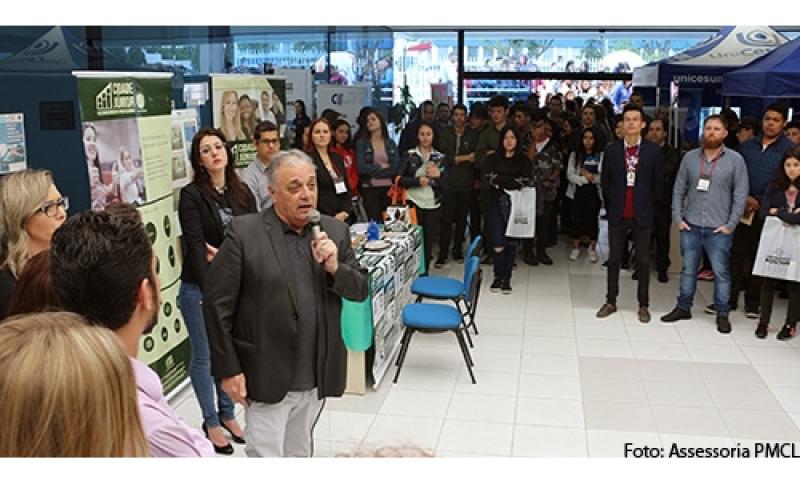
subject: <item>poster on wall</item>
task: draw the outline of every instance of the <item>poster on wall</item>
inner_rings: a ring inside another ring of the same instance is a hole
[[[278,76],[254,75],[211,75],[213,126],[222,130],[231,147],[235,168],[244,168],[255,159],[256,150],[252,140],[252,134],[256,124],[263,119],[277,124],[282,139],[286,139],[286,78]]]
[[[450,105],[452,108],[453,101],[453,97],[450,91],[450,83],[430,83],[431,91],[431,98],[433,103],[437,106],[442,103]]]
[[[190,160],[192,140],[198,129],[198,115],[195,109],[172,110],[171,148],[173,201],[173,207],[177,237],[181,235],[177,212],[181,188],[190,183],[193,177],[193,171]]]
[[[317,111],[319,115],[326,109],[331,109],[340,113],[342,117],[348,121],[353,131],[357,130],[357,120],[359,112],[364,106],[371,106],[372,102],[372,84],[359,84],[354,86],[331,85],[321,85],[317,86]]]
[[[27,169],[27,160],[24,129],[24,115],[21,113],[10,113],[8,114],[0,114],[0,175]]]
[[[162,306],[156,327],[141,339],[140,358],[156,371],[163,383],[165,393],[169,394],[187,378],[190,346],[177,303],[180,269],[179,253],[177,247],[177,224],[174,213],[173,188],[176,182],[182,182],[189,176],[184,163],[175,164],[173,152],[186,149],[185,132],[178,138],[173,135],[171,108],[171,74],[104,72],[73,72],[77,76],[82,126],[82,135],[92,210],[103,210],[112,202],[119,201],[135,204],[139,210],[156,257],[156,267],[161,288]],[[189,133],[193,135],[196,127],[196,122]],[[176,172],[184,176],[176,179]]]

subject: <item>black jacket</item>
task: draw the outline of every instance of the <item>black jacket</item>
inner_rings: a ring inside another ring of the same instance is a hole
[[[225,230],[219,212],[218,199],[211,197],[200,189],[195,183],[191,183],[182,188],[180,196],[178,210],[182,233],[183,264],[181,280],[199,285],[203,289],[209,265],[206,259],[206,243],[218,249],[224,240]],[[231,207],[233,215],[237,216],[257,212],[255,201],[249,188],[245,188],[248,200],[248,208],[242,208],[237,202],[233,201],[230,191],[226,191],[224,195]]]
[[[671,210],[673,189],[681,161],[680,153],[672,146],[667,143],[661,148],[664,159],[664,183],[660,194],[657,199],[657,208],[664,210]]]
[[[662,191],[664,179],[664,160],[660,147],[655,143],[642,139],[641,144],[634,188],[634,198],[635,220],[638,225],[645,228],[653,226],[656,198]],[[622,222],[627,185],[627,174],[625,162],[624,140],[618,140],[606,146],[604,152],[601,182],[604,200],[607,212],[609,225],[617,225]]]
[[[208,272],[215,280],[207,285],[204,298],[204,311],[210,349],[212,374],[221,380],[244,372],[249,400],[275,404],[284,398],[293,380],[298,337],[297,291],[283,226],[273,207],[256,214],[235,218],[229,226],[225,240]],[[360,266],[351,247],[348,225],[323,214],[319,226],[337,244],[339,267],[333,279],[315,262],[313,271],[322,288],[318,289],[317,302],[320,321],[317,340],[316,373],[320,398],[342,395],[345,389],[347,356],[341,333],[341,298],[361,302],[368,297],[368,275]]]
[[[800,213],[793,213],[796,209],[800,208],[800,195],[796,198],[795,203],[791,209],[788,208],[785,195],[785,191],[776,189],[770,184],[762,198],[759,214],[760,218],[765,219],[769,214],[769,210],[773,208],[777,208],[779,212],[775,215],[787,224],[800,225]]]
[[[416,174],[417,170],[422,166],[424,162],[421,156],[415,151],[410,151],[405,154],[402,160],[399,175],[399,185],[406,188],[416,188],[421,187],[420,181]],[[444,174],[446,168],[443,161],[445,156],[438,152],[433,152],[430,159],[439,166],[441,175],[439,178],[431,178],[429,185],[433,190],[436,198],[439,199],[442,193]]]
[[[494,203],[502,196],[505,190],[518,190],[532,182],[530,162],[524,154],[520,153],[509,159],[500,154],[496,153],[487,157],[484,164],[482,184],[488,187],[487,193],[490,202]]]
[[[344,211],[349,214],[348,223],[352,223],[354,216],[352,209],[352,194],[347,186],[347,174],[343,160],[337,153],[329,152],[330,159],[334,169],[341,178],[347,190],[343,193],[337,195],[334,182],[331,176],[318,152],[315,149],[310,155],[316,167],[317,185],[318,196],[317,205],[317,209],[323,214],[334,216],[340,212]]]

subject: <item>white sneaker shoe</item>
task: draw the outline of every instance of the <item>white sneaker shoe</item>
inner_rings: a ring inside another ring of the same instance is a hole
[[[569,260],[571,261],[575,261],[579,257],[580,251],[579,249],[575,248],[574,248],[570,251],[569,256]]]
[[[588,255],[591,263],[597,263],[599,259],[598,255],[596,251],[597,250],[590,250]]]

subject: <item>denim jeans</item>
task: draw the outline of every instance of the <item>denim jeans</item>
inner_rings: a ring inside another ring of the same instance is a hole
[[[210,354],[202,306],[203,299],[201,290],[197,284],[182,282],[179,294],[180,306],[191,344],[192,352],[189,371],[192,385],[199,403],[206,426],[211,427],[217,427],[221,425],[214,404],[214,390],[216,389],[219,414],[225,420],[234,419],[234,403],[222,389],[219,382],[212,377],[210,363]]]
[[[712,269],[715,275],[714,284],[714,304],[718,314],[728,316],[730,309],[731,282],[730,259],[732,236],[721,233],[714,233],[714,228],[690,225],[690,230],[680,231],[680,241],[683,264],[680,279],[680,286],[678,300],[678,307],[687,311],[691,310],[696,289],[698,269],[702,258],[702,251],[705,250],[711,262]]]

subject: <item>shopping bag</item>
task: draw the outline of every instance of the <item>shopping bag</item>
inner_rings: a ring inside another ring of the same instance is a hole
[[[406,194],[406,188],[399,185],[400,176],[397,176],[394,181],[387,194],[390,199],[390,205],[385,212],[383,212],[384,223],[389,224],[398,221],[409,224],[418,225],[417,221],[416,208],[407,205]]]
[[[752,273],[754,275],[797,282],[800,281],[800,270],[798,262],[800,254],[800,226],[785,226],[779,218],[770,215],[766,220],[761,235]]]
[[[536,189],[533,187],[524,187],[519,190],[508,190],[505,192],[509,195],[511,202],[511,207],[505,235],[512,238],[533,238],[535,234],[536,208]]]

